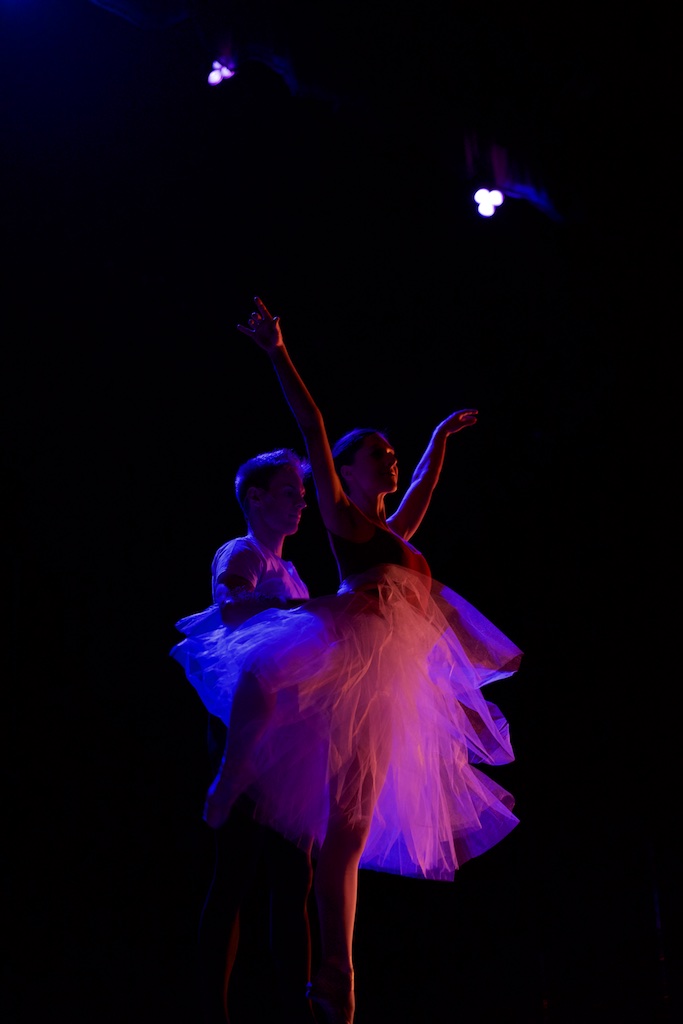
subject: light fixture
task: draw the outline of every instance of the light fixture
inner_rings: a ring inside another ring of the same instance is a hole
[[[502,205],[504,198],[503,193],[497,189],[490,190],[485,188],[480,188],[475,192],[473,197],[478,209],[478,213],[483,217],[491,217],[498,206]]]
[[[235,71],[218,60],[213,60],[212,69],[208,76],[208,84],[214,86],[220,84],[224,79],[234,77]]]

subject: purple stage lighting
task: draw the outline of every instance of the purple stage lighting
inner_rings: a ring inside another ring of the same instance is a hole
[[[235,71],[224,65],[219,60],[214,60],[212,66],[212,70],[208,76],[208,84],[214,86],[220,84],[224,79],[233,77],[235,75]]]
[[[483,188],[479,188],[474,194],[474,200],[478,205],[478,212],[481,216],[486,217],[492,216],[496,208],[502,204],[504,199],[502,192],[496,189],[490,190]]]

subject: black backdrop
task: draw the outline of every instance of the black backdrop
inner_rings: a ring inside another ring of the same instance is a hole
[[[385,429],[396,445],[405,482],[435,423],[457,407],[476,405],[481,422],[451,441],[442,481],[417,541],[438,576],[473,602],[526,651],[521,672],[492,693],[510,719],[518,759],[498,776],[517,796],[520,827],[446,886],[362,873],[357,933],[358,1024],[441,1019],[468,1021],[644,1021],[668,1019],[680,987],[674,672],[674,455],[678,157],[673,112],[678,77],[672,35],[655,12],[610,21],[575,10],[550,24],[530,8],[490,20],[422,9],[376,12],[367,35],[352,4],[336,33],[305,3],[291,7],[294,84],[258,58],[258,30],[246,22],[247,56],[234,79],[212,90],[206,83],[218,5],[35,3],[2,8],[5,557],[8,583],[6,836],[12,854],[6,875],[10,954],[5,960],[7,1021],[194,1021],[193,940],[211,857],[201,809],[207,778],[203,709],[169,654],[177,618],[208,603],[210,560],[217,545],[243,528],[231,491],[235,467],[255,451],[300,441],[265,357],[234,329],[259,293],[282,320],[291,348],[335,435],[362,423]],[[551,207],[515,197],[486,222],[474,213],[466,140],[476,138],[484,155],[494,143]],[[287,547],[314,593],[337,586],[312,496],[302,529]]]

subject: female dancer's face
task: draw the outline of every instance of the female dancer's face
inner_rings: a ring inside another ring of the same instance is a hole
[[[343,467],[342,471],[349,487],[351,497],[356,487],[365,494],[370,493],[379,495],[396,491],[398,483],[398,472],[397,461],[393,447],[383,435],[376,433],[367,436],[358,450],[351,465]]]

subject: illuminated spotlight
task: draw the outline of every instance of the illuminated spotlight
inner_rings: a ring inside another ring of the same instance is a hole
[[[473,197],[478,206],[478,213],[484,217],[491,217],[495,211],[495,209],[503,203],[504,198],[502,193],[498,190],[490,190],[483,188],[479,188],[475,193]]]
[[[224,79],[233,77],[236,72],[217,60],[212,63],[212,69],[208,76],[208,84],[214,86],[220,84]]]

